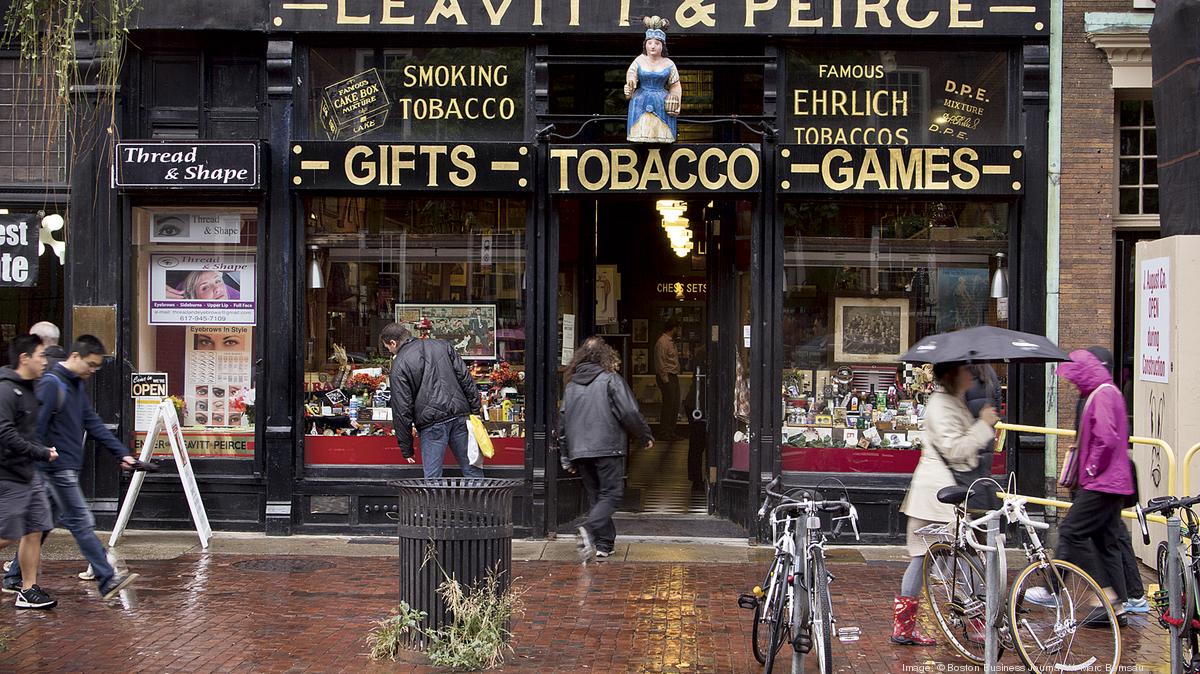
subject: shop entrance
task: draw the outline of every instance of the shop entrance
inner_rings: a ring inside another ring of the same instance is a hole
[[[719,357],[713,337],[720,322],[719,298],[735,284],[721,281],[719,258],[722,225],[736,209],[733,203],[709,200],[661,197],[566,199],[557,202],[559,241],[558,307],[564,344],[577,344],[593,334],[603,337],[621,356],[620,374],[629,385],[657,441],[649,450],[632,443],[626,470],[625,498],[619,515],[618,530],[627,535],[745,536],[739,526],[711,515],[716,494],[715,470],[728,443],[718,441],[722,430],[710,422],[717,389],[708,365]],[[569,530],[570,512],[582,508],[582,498],[574,508],[560,502],[560,522]],[[569,501],[582,494],[563,488],[558,496]],[[569,361],[570,353],[562,353],[562,365]]]

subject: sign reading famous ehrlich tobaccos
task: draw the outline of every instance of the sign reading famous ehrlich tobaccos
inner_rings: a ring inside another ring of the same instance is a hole
[[[849,36],[897,35],[1032,36],[1049,34],[1048,0],[754,0],[329,0],[325,2],[293,2],[289,0],[271,0],[270,31],[365,31],[512,33],[549,32],[574,33],[624,33],[636,28],[643,16],[662,16],[678,29],[691,34],[751,34],[803,35],[821,33]]]

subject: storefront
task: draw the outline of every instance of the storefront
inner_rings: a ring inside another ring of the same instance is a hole
[[[579,513],[579,484],[559,469],[553,434],[563,369],[581,339],[599,333],[622,355],[622,371],[658,434],[682,437],[630,462],[631,508],[647,512],[671,484],[698,487],[680,506],[750,525],[765,478],[780,470],[795,485],[837,477],[852,491],[872,540],[890,540],[902,530],[897,507],[919,453],[925,388],[921,373],[898,363],[900,352],[925,335],[984,323],[1040,331],[1045,304],[1037,270],[1045,265],[1045,113],[1046,3],[933,2],[888,3],[542,2],[270,3],[244,18],[262,27],[250,32],[208,16],[197,33],[196,93],[177,97],[176,21],[144,13],[142,50],[129,66],[139,104],[126,121],[129,140],[116,146],[115,166],[131,276],[121,311],[131,328],[121,350],[135,372],[168,372],[214,526],[275,532],[387,531],[394,502],[387,480],[421,473],[400,459],[391,428],[379,331],[394,320],[452,342],[473,370],[496,449],[488,473],[527,481],[514,506],[523,534],[546,535]],[[673,144],[628,143],[622,84],[643,37],[642,13],[670,18],[667,42],[683,89],[677,139]],[[1001,369],[1008,418],[1041,422],[1041,370]],[[134,517],[139,524],[178,526],[187,510],[165,475]],[[660,337],[671,326],[680,366],[678,391],[659,388],[655,375]],[[1022,472],[1025,453],[1040,490],[1041,453],[1012,446],[997,458],[995,470]],[[196,100],[199,122],[179,133],[180,110]],[[1006,275],[1012,297],[991,290]],[[123,415],[136,412],[125,387]]]

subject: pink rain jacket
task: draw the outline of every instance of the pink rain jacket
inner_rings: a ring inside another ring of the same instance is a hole
[[[1085,350],[1077,350],[1070,353],[1071,361],[1057,366],[1058,375],[1074,384],[1085,399],[1103,385],[1082,413],[1077,439],[1080,489],[1123,495],[1134,494],[1131,464],[1128,453],[1129,437],[1127,410],[1123,395],[1114,385],[1108,369],[1091,353]]]

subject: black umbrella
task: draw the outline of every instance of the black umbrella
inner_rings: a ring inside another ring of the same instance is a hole
[[[901,361],[917,363],[986,362],[1016,362],[1037,363],[1069,360],[1069,356],[1043,336],[988,326],[981,326],[958,331],[928,336],[918,342],[901,357]]]

